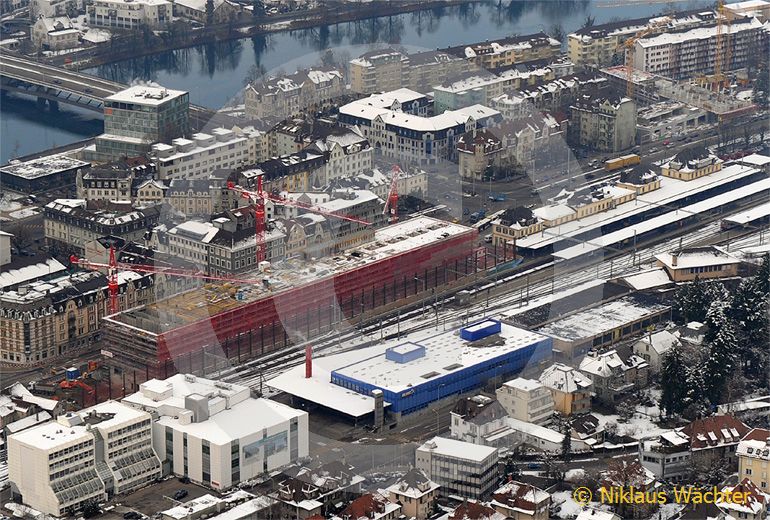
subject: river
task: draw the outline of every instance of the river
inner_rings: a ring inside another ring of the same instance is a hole
[[[345,61],[376,45],[388,44],[412,51],[436,48],[497,38],[513,34],[528,34],[560,25],[566,34],[580,27],[589,15],[598,24],[614,20],[642,17],[669,10],[674,4],[678,10],[707,6],[710,0],[692,0],[665,3],[594,0],[529,0],[506,3],[470,3],[418,12],[326,26],[310,29],[273,33],[266,36],[213,43],[104,65],[87,71],[119,82],[154,81],[169,88],[189,90],[192,103],[216,109],[225,105],[239,93],[248,78],[269,71],[291,72],[299,66],[316,63],[321,52],[332,47],[336,59]],[[78,110],[62,105],[58,114],[41,112],[32,100],[6,96],[0,105],[0,165],[15,157],[36,152],[98,134],[102,129],[96,113]]]

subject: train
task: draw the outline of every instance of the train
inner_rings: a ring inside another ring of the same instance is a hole
[[[605,171],[613,171],[629,166],[640,164],[641,160],[640,156],[636,154],[629,154],[623,156],[605,161],[604,166]]]

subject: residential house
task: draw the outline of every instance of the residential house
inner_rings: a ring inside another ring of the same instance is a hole
[[[37,48],[43,50],[55,51],[74,48],[79,45],[80,31],[75,27],[67,16],[60,16],[58,17],[41,17],[33,24],[30,35],[32,43]]]
[[[385,497],[377,493],[367,493],[355,499],[347,505],[339,515],[333,518],[334,520],[355,519],[359,519],[363,518],[373,520],[395,520],[401,516],[401,505],[390,501]]]
[[[428,478],[422,470],[413,468],[386,489],[390,501],[401,505],[401,512],[408,518],[413,518],[417,520],[426,520],[432,515],[439,492],[439,485]]]
[[[726,470],[733,471],[739,467],[740,451],[736,452],[740,441],[751,430],[744,423],[730,415],[716,415],[692,421],[686,426],[662,434],[656,438],[639,441],[639,459],[643,466],[652,472],[657,478],[670,481],[686,480],[697,472],[704,472],[716,465],[723,465]]]
[[[580,440],[591,447],[604,441],[605,433],[605,425],[593,414],[588,413],[573,416],[569,421],[572,437]]]
[[[519,377],[506,382],[496,390],[497,399],[509,416],[519,420],[545,426],[551,422],[554,409],[554,402],[550,390],[538,381]]]
[[[764,493],[770,492],[768,485],[770,482],[770,430],[759,428],[754,428],[743,435],[737,447],[736,453],[738,460],[738,477],[748,479]]]
[[[506,520],[508,517],[504,514],[498,512],[492,507],[476,501],[467,500],[458,506],[447,516],[447,520]]]
[[[622,360],[615,349],[602,353],[592,351],[580,362],[579,371],[591,380],[593,384],[594,395],[600,400],[608,404],[614,404],[623,396],[635,389],[642,388],[647,385],[649,374],[649,364],[644,360],[634,355],[630,356],[627,363]]]
[[[744,499],[741,503],[735,500],[719,500],[715,503],[722,513],[736,519],[757,520],[763,520],[767,518],[768,504],[770,501],[770,495],[763,491],[747,477],[746,477],[736,485],[730,486],[725,486],[721,491],[727,496],[734,496],[740,493]]]
[[[513,442],[513,432],[507,425],[507,412],[499,402],[489,397],[482,395],[478,395],[462,399],[456,403],[450,414],[451,418],[450,433],[453,438],[474,444],[499,447],[510,447]]]
[[[633,345],[633,353],[637,356],[643,358],[649,365],[651,374],[659,374],[666,354],[673,348],[681,346],[679,339],[670,330],[661,330],[663,331],[651,332],[643,337]]]
[[[563,415],[568,415],[586,413],[591,410],[591,402],[590,398],[593,388],[593,384],[591,380],[573,368],[560,363],[555,363],[543,371],[539,377],[540,383],[550,390],[554,403],[554,409]]]
[[[515,481],[509,481],[493,492],[491,501],[489,505],[497,512],[512,520],[548,520],[551,501],[550,494],[532,485]]]
[[[209,14],[207,6],[209,0],[174,0],[173,5],[174,16],[185,18],[203,23],[209,23],[209,20],[214,23],[225,23],[235,21],[238,17],[242,10],[239,4],[226,0],[211,0],[213,3],[213,11]]]

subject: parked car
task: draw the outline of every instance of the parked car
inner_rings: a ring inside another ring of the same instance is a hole
[[[142,515],[136,511],[129,511],[123,514],[123,516],[124,520],[140,520],[142,517]]]
[[[188,484],[191,482],[189,477],[187,476],[182,476],[178,478],[179,482],[186,484]]]
[[[173,498],[178,501],[183,499],[189,495],[188,491],[184,489],[179,489],[181,490],[177,490],[173,495]]]

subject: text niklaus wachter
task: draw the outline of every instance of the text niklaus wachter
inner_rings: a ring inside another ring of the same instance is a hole
[[[717,487],[709,488],[674,488],[671,492],[662,490],[644,491],[631,487],[616,487],[600,488],[600,502],[610,504],[630,504],[634,505],[651,504],[664,504],[672,502],[680,504],[705,504],[726,503],[743,504],[747,502],[749,496],[748,492],[733,491],[729,490],[721,491]]]

